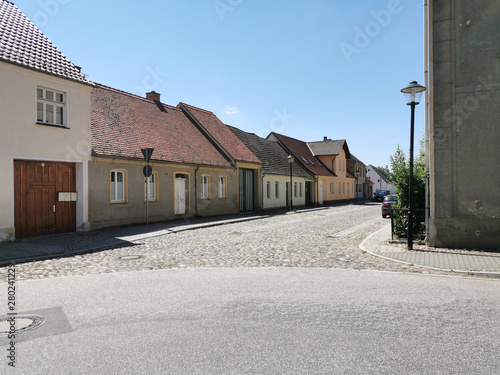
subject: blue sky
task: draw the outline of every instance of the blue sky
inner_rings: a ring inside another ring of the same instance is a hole
[[[265,137],[271,130],[306,141],[322,140],[324,135],[332,139],[346,139],[351,152],[366,164],[385,166],[399,143],[405,151],[409,149],[410,110],[399,90],[415,79],[423,85],[423,2],[419,0],[190,0],[151,0],[146,2],[117,0],[33,0],[13,1],[75,65],[81,66],[90,80],[125,91],[141,95],[152,90],[161,93],[162,102],[173,105],[183,102],[212,111],[225,123]],[[424,118],[424,105],[419,105],[416,112],[415,141],[423,138]]]

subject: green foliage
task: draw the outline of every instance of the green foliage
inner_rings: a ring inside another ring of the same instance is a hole
[[[426,178],[424,144],[421,140],[418,156],[414,158],[413,179],[414,217],[413,233],[417,238],[422,239],[425,237],[425,190]],[[410,175],[409,159],[398,144],[395,154],[390,157],[391,167],[391,180],[396,186],[396,194],[398,197],[398,202],[397,207],[402,208],[409,208],[409,173]],[[395,234],[401,238],[407,238],[407,211],[401,211],[394,215]]]
[[[382,167],[380,166],[376,168],[386,177],[390,180],[391,180],[391,172],[388,166]]]

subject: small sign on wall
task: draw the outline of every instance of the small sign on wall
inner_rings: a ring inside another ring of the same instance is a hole
[[[78,193],[76,192],[58,192],[58,201],[61,202],[66,202],[77,201]]]

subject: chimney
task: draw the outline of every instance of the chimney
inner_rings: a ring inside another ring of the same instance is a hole
[[[152,91],[148,93],[146,93],[146,98],[153,101],[160,101],[160,96],[161,94],[154,92],[156,91]]]
[[[324,141],[327,141],[328,140],[327,136],[324,136]]]

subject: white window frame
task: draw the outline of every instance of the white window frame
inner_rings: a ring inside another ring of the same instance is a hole
[[[122,170],[112,170],[110,174],[110,197],[111,203],[126,203],[126,172]],[[122,181],[117,181],[119,180],[118,176],[121,176]]]
[[[301,199],[303,195],[302,182],[299,182],[299,196]]]
[[[275,184],[275,198],[279,198],[279,181],[276,181]]]
[[[67,127],[66,116],[66,104],[67,94],[64,92],[39,86],[37,89],[37,123],[58,126]],[[60,111],[60,117],[58,120],[58,111]],[[59,95],[60,100],[57,99]]]
[[[297,199],[298,195],[298,191],[297,187],[298,183],[294,181],[294,187],[293,185],[294,191],[294,197],[296,197]]]
[[[330,193],[333,194],[334,194],[334,182],[330,182]]]
[[[272,182],[268,181],[266,183],[266,195],[267,199],[271,199],[271,183]]]
[[[210,176],[206,175],[201,175],[201,199],[209,199],[209,190]]]
[[[226,192],[226,188],[227,180],[225,176],[219,176],[218,183],[218,198],[220,199],[224,199],[227,197]]]
[[[148,202],[153,202],[157,201],[157,193],[156,195],[157,187],[158,174],[157,172],[153,172],[149,177],[149,181],[148,192],[149,197]],[[148,180],[145,176],[144,181],[144,199],[146,202],[146,181]]]

